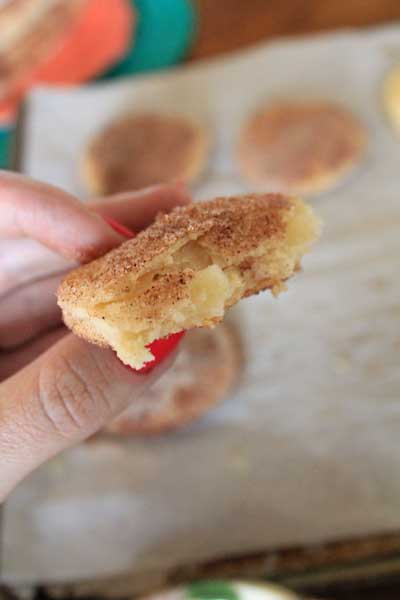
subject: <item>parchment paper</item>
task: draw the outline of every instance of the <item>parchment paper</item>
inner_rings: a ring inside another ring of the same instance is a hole
[[[240,386],[230,399],[200,422],[180,433],[149,440],[106,441],[80,446],[43,467],[16,490],[5,506],[2,579],[6,581],[54,581],[172,567],[197,560],[292,544],[304,544],[400,528],[400,370],[400,142],[391,131],[381,110],[379,94],[381,80],[395,53],[400,54],[400,29],[391,28],[364,33],[350,32],[271,44],[224,60],[155,77],[75,91],[38,90],[30,97],[26,127],[24,172],[62,186],[75,193],[84,194],[78,171],[79,158],[88,137],[110,118],[126,109],[156,108],[182,110],[205,122],[214,136],[214,150],[207,173],[195,192],[198,198],[246,190],[237,173],[233,149],[242,120],[259,103],[278,96],[326,98],[344,103],[364,121],[370,133],[369,151],[361,167],[337,189],[313,201],[325,224],[323,239],[304,263],[304,271],[289,283],[289,291],[275,300],[267,293],[245,301],[233,312],[241,330],[246,356],[245,371]]]

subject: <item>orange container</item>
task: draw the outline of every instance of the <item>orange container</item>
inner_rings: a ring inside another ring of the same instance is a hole
[[[36,83],[68,85],[77,84],[95,77],[122,58],[130,45],[132,40],[135,18],[131,3],[127,0],[88,0],[77,23],[70,29],[65,38],[54,53],[44,61],[33,67],[29,74],[19,81],[17,86],[0,106],[0,118],[3,122],[12,119],[20,101],[27,89]]]

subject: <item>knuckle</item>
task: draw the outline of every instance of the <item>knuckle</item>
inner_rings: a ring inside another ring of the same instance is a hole
[[[85,361],[79,365],[65,357],[58,357],[56,362],[52,364],[50,369],[45,368],[40,372],[38,393],[41,408],[46,419],[54,431],[63,436],[70,437],[80,434],[89,434],[95,431],[101,424],[109,409],[107,398],[103,390],[103,378],[101,372],[93,363],[89,364]]]

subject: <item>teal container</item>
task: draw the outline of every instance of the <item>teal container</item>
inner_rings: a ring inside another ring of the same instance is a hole
[[[135,35],[132,47],[124,60],[107,72],[102,79],[122,76],[162,69],[179,63],[187,53],[194,41],[197,29],[197,22],[195,8],[190,0],[131,0],[138,16]]]
[[[14,129],[9,127],[0,129],[0,169],[6,169],[11,167],[10,163],[12,158],[12,147],[14,139]]]

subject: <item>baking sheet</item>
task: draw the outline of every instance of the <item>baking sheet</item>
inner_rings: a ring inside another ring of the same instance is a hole
[[[262,101],[279,97],[326,98],[344,103],[366,123],[371,138],[365,163],[337,189],[313,201],[325,224],[323,240],[304,262],[304,272],[290,282],[289,291],[275,300],[267,293],[247,300],[232,312],[240,328],[247,360],[241,384],[229,401],[194,426],[179,433],[154,439],[123,442],[104,441],[75,448],[39,470],[14,492],[5,506],[2,579],[7,582],[67,580],[112,575],[126,571],[143,576],[194,562],[282,546],[306,544],[400,529],[400,480],[398,476],[400,419],[398,354],[400,345],[400,280],[398,276],[400,249],[400,142],[392,133],[380,108],[379,85],[400,46],[400,28],[388,28],[363,33],[352,32],[274,43],[230,58],[160,76],[74,91],[36,90],[28,101],[23,168],[26,173],[85,196],[79,175],[79,157],[89,136],[111,117],[127,109],[149,107],[183,111],[202,121],[214,135],[214,147],[209,169],[195,191],[197,199],[247,189],[238,176],[232,150],[244,118]]]

